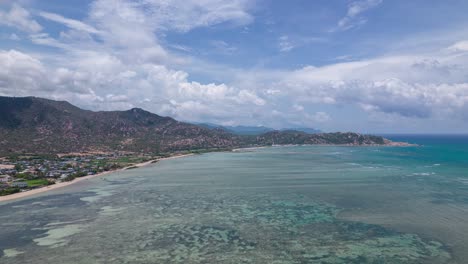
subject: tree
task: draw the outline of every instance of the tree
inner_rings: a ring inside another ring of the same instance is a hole
[[[22,165],[20,164],[15,164],[15,165],[14,169],[19,172],[20,171],[24,170],[23,169]]]

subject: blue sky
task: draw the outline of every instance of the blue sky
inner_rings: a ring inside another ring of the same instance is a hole
[[[96,110],[119,110],[137,107],[190,122],[209,122],[230,125],[262,125],[276,128],[289,127],[313,127],[328,131],[355,131],[369,133],[468,133],[468,30],[468,1],[335,0],[321,1],[223,0],[111,0],[77,1],[2,0],[0,4],[0,95],[15,96],[37,96],[69,101],[81,107]]]

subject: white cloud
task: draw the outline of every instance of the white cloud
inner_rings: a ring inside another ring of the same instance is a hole
[[[246,25],[254,19],[247,11],[252,2],[241,0],[227,2],[215,0],[191,1],[157,1],[97,0],[90,5],[89,14],[83,21],[73,20],[54,13],[40,12],[41,17],[67,26],[56,38],[46,33],[38,33],[40,28],[29,27],[30,39],[34,44],[47,46],[59,49],[60,55],[53,53],[49,56],[45,54],[40,58],[16,51],[2,51],[2,55],[7,58],[0,62],[2,69],[0,77],[1,93],[5,95],[36,95],[59,99],[71,100],[81,106],[102,109],[120,108],[140,103],[152,111],[185,119],[189,112],[191,117],[217,116],[233,114],[233,109],[246,105],[261,106],[266,103],[255,91],[236,88],[223,83],[204,83],[189,81],[187,72],[171,69],[171,65],[176,65],[185,61],[170,53],[160,44],[159,35],[163,30],[176,30],[185,32],[197,27],[211,26],[223,23],[234,25]],[[217,41],[213,44],[224,52],[234,52],[235,48],[224,42]],[[16,5],[10,13],[15,14],[20,10],[23,18],[30,18],[29,12]],[[249,107],[242,107],[248,115]]]
[[[352,60],[352,57],[354,56],[350,55],[340,55],[342,56],[338,56],[333,59],[333,60],[340,61],[348,61]]]
[[[70,48],[68,45],[55,39],[50,37],[48,33],[40,33],[36,34],[32,34],[29,36],[32,42],[35,44],[48,46],[62,49],[67,50],[71,49]]]
[[[267,95],[277,95],[281,93],[281,90],[277,89],[267,89],[263,92]]]
[[[93,27],[84,23],[80,21],[67,18],[57,14],[45,12],[40,12],[39,15],[44,18],[55,22],[63,24],[70,28],[77,30],[95,34],[99,33],[99,31]]]
[[[236,52],[237,50],[237,48],[231,45],[224,41],[220,40],[214,40],[210,43],[214,50],[215,51],[225,54],[230,55]]]
[[[276,81],[277,86],[288,90],[289,94],[301,101],[315,104],[356,105],[369,112],[376,112],[391,113],[407,117],[425,118],[442,116],[446,115],[465,116],[464,112],[468,104],[468,85],[465,72],[468,68],[467,56],[445,56],[440,54],[431,56],[393,56],[355,62],[341,63],[320,67],[306,67],[290,73],[286,77]]]
[[[188,47],[188,46],[176,44],[170,45],[171,48],[181,51],[186,52],[192,52],[192,48]]]
[[[279,39],[279,44],[278,42],[279,50],[282,52],[288,52],[295,48],[295,45],[290,41],[288,36],[281,36]]]
[[[179,89],[178,92],[181,96],[185,97],[188,99],[195,99],[204,101],[206,100],[210,101],[217,100],[225,100],[227,96],[233,92],[232,88],[229,87],[224,84],[217,85],[212,83],[211,84],[203,85],[197,82],[186,82],[185,75],[183,80],[179,81],[177,85]]]
[[[284,35],[278,38],[278,47],[280,52],[288,52],[300,47],[305,46],[312,43],[323,43],[328,41],[328,39],[326,38],[321,37],[303,36],[296,36]]]
[[[18,29],[26,32],[33,33],[38,32],[42,30],[42,26],[38,24],[35,20],[32,19],[30,13],[26,9],[15,3],[10,7],[12,8],[8,12],[0,11],[0,25],[5,25],[10,27],[14,27]]]
[[[48,97],[74,101],[82,106],[101,109],[119,108],[140,103],[152,111],[185,119],[189,107],[194,107],[189,116],[196,117],[226,115],[235,113],[233,109],[249,105],[260,107],[266,103],[255,91],[236,88],[223,83],[203,83],[190,81],[187,72],[172,69],[171,65],[185,62],[164,49],[157,36],[161,31],[169,28],[182,31],[186,31],[199,26],[209,26],[227,22],[239,24],[248,23],[251,19],[246,10],[249,4],[245,1],[189,1],[183,4],[177,1],[155,1],[97,0],[90,5],[90,10],[85,22],[69,19],[57,14],[43,12],[39,13],[43,18],[63,24],[69,28],[56,38],[46,33],[31,34],[30,38],[33,43],[61,49],[60,57],[54,54],[35,61],[40,65],[41,78],[37,78],[36,85],[49,88]],[[7,95],[40,94],[40,88],[35,92],[20,87],[2,91]],[[216,42],[218,47],[230,52],[236,49],[224,42]],[[169,10],[178,10],[181,17],[170,17],[165,12]],[[20,78],[21,71],[9,71],[11,76]],[[244,107],[246,114],[250,113],[248,107]],[[36,72],[32,67],[29,71]]]
[[[223,65],[211,64],[191,58],[181,58],[166,50],[164,35],[166,30],[188,31],[198,27],[217,25],[223,23],[246,24],[253,20],[248,13],[249,5],[246,0],[228,2],[211,0],[182,2],[174,1],[154,1],[98,0],[91,5],[88,16],[82,21],[72,20],[52,13],[40,13],[44,18],[64,24],[67,28],[57,36],[30,31],[29,38],[35,44],[57,48],[55,53],[43,53],[40,57],[26,52],[0,50],[0,93],[4,95],[34,95],[67,100],[84,107],[95,109],[124,109],[135,106],[142,107],[159,114],[170,115],[181,120],[220,122],[254,125],[260,122],[266,125],[280,127],[289,124],[315,126],[316,122],[324,126],[333,122],[336,115],[331,109],[352,108],[365,112],[370,116],[395,116],[415,120],[431,118],[468,118],[468,85],[467,80],[468,58],[466,41],[460,41],[437,52],[412,55],[393,55],[326,65],[318,67],[308,66],[292,70],[276,70],[256,68],[243,70]],[[355,25],[363,12],[381,3],[381,1],[358,1],[349,5],[348,18],[342,25]],[[292,35],[284,36],[278,39],[279,49],[285,52],[319,39],[302,40]],[[187,64],[220,81],[193,81],[187,70],[181,70]],[[234,52],[235,48],[225,42],[219,41],[210,44],[225,52]],[[176,49],[190,51],[187,47],[171,46]],[[167,12],[175,10],[177,14],[171,18]],[[351,56],[340,59],[352,60]]]
[[[238,26],[250,24],[253,20],[253,16],[248,11],[253,2],[249,0],[233,0],[229,1],[219,0],[188,0],[184,1],[172,0],[142,0],[141,4],[154,19],[156,19],[155,23],[161,27],[168,30],[172,29],[177,31],[186,32],[198,27],[203,27],[215,25],[227,22],[232,23]]]
[[[266,104],[266,101],[263,99],[257,96],[254,92],[246,90],[245,91],[244,89],[239,91],[237,98],[236,98],[239,103],[244,104],[248,104],[252,103],[258,106],[262,106]]]
[[[468,51],[468,40],[464,40],[466,41],[460,41],[454,44],[448,48],[448,50],[457,52],[462,51]]]
[[[0,93],[7,95],[27,95],[43,93],[43,92],[50,91],[51,87],[47,79],[47,71],[44,65],[39,60],[28,55],[14,50],[6,51],[0,50]]]
[[[339,21],[336,27],[333,31],[340,30],[346,30],[358,27],[366,23],[367,21],[366,19],[360,16],[360,15],[368,10],[376,7],[382,4],[383,0],[361,0],[357,1],[351,2],[348,6],[347,14]]]
[[[88,51],[81,51],[67,57],[58,68],[48,66],[30,55],[16,51],[2,51],[0,55],[0,93],[4,95],[17,96],[29,95],[44,96],[51,98],[72,101],[81,106],[97,109],[124,109],[134,105],[142,106],[152,111],[186,120],[192,118],[209,118],[234,115],[244,112],[248,115],[252,107],[262,107],[266,102],[253,91],[235,88],[222,83],[218,84],[213,83],[205,84],[188,80],[188,74],[183,71],[172,70],[163,65],[157,65],[153,63],[140,64],[136,63],[129,64],[125,63],[118,57],[107,53]],[[243,109],[238,112],[233,109]]]
[[[97,29],[101,31],[100,37],[108,44],[118,48],[131,48],[138,49],[144,47],[159,47],[157,40],[154,35],[157,25],[158,24],[151,23],[150,18],[146,15],[144,10],[138,7],[137,2],[118,0],[99,0],[92,3],[89,15],[89,19]]]

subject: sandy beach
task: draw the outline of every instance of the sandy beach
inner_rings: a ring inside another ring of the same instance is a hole
[[[190,156],[195,154],[186,154],[182,155],[177,155],[165,158],[156,159],[141,163],[125,167],[121,169],[103,172],[98,174],[81,177],[77,178],[72,181],[66,182],[62,182],[36,189],[17,193],[9,195],[4,196],[0,196],[0,202],[8,201],[23,198],[37,194],[46,192],[64,187],[86,180],[106,175],[117,172],[126,170],[130,168],[146,166],[153,163],[154,161],[158,161],[172,159],[180,158]]]

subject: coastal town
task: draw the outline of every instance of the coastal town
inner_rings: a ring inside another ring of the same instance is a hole
[[[111,153],[83,154],[67,155],[19,155],[0,158],[0,196],[8,195],[40,188],[58,183],[72,181],[77,178],[99,174],[104,172],[113,171],[120,169],[131,169],[134,165],[152,161],[155,162],[161,158],[167,157],[167,155],[161,155],[157,156],[151,155],[137,155],[130,153],[113,152]]]

